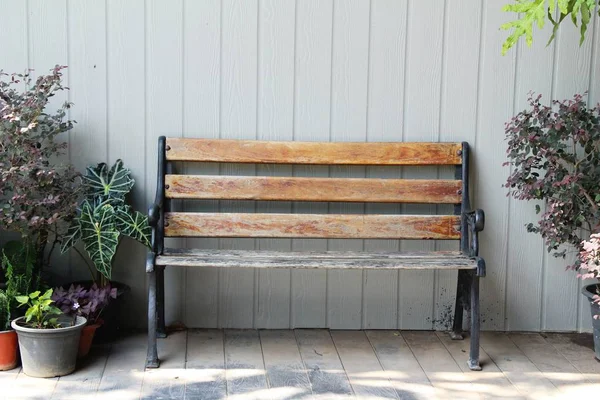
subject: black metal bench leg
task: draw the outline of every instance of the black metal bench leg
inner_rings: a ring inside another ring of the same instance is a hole
[[[480,328],[480,316],[479,293],[479,277],[473,273],[470,290],[471,308],[470,306],[471,316],[470,343],[470,352],[468,365],[471,370],[480,371],[481,367],[479,363]]]
[[[164,274],[165,266],[157,266],[157,277],[156,275],[157,283],[157,324],[158,324],[156,333],[157,337],[162,338],[167,337],[167,334],[165,324],[165,313],[164,278]]]
[[[157,350],[157,330],[156,289],[157,284],[156,280],[156,271],[152,270],[151,272],[148,272],[149,285],[148,294],[148,346],[146,364],[146,368],[159,368],[159,362]]]
[[[468,289],[468,280],[467,271],[461,270],[458,271],[457,288],[456,297],[455,308],[452,331],[450,332],[450,336],[452,340],[461,340],[464,338],[462,333],[463,331],[463,316],[465,308],[465,304],[467,296],[469,296]]]

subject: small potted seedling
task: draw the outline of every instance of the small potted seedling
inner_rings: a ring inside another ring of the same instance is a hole
[[[42,294],[39,290],[24,296],[16,296],[19,307],[28,306],[25,316],[15,319],[11,325],[17,332],[22,362],[23,372],[27,375],[35,377],[53,377],[66,375],[74,371],[81,332],[86,323],[86,319],[81,316],[71,317],[63,314],[61,310],[55,306],[51,297],[54,290],[50,289]]]

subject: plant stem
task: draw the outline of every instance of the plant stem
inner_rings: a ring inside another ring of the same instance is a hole
[[[85,263],[92,277],[93,284],[94,283],[96,283],[96,280],[93,268],[92,267],[87,260],[83,254],[82,254],[75,246],[71,248],[75,250],[75,251],[82,259]]]

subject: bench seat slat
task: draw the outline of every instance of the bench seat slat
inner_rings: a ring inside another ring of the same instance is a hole
[[[264,213],[185,213],[172,212],[165,214],[165,237],[243,237],[266,238],[351,238],[374,239],[460,239],[459,225],[461,217],[450,215],[349,215],[327,214],[286,214]]]
[[[176,199],[218,199],[241,200],[292,201],[307,201],[372,202],[424,203],[429,204],[455,204],[461,202],[462,181],[458,180],[392,179],[338,178],[270,177],[190,175],[166,175],[166,197]]]
[[[317,268],[340,269],[436,269],[443,270],[466,269],[474,269],[478,266],[476,261],[458,252],[384,253],[328,252],[283,252],[247,250],[188,250],[171,252],[167,249],[164,255],[156,257],[156,265],[192,267],[266,268],[293,268],[308,269]]]
[[[317,142],[286,142],[246,140],[200,139],[182,138],[166,138],[166,157],[168,161],[222,162],[239,163],[270,164],[312,164],[335,165],[460,165],[462,161],[460,152],[462,148],[461,143],[413,143]]]

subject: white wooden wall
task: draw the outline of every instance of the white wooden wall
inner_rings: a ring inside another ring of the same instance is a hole
[[[553,44],[545,48],[550,29],[537,34],[533,49],[520,44],[503,58],[499,49],[506,34],[497,28],[511,17],[500,11],[506,0],[130,0],[126,1],[0,0],[0,69],[10,72],[33,68],[39,74],[60,63],[69,66],[65,79],[71,90],[60,99],[75,102],[70,116],[78,122],[69,136],[69,159],[80,169],[92,163],[123,158],[136,177],[135,205],[145,209],[155,190],[156,139],[159,135],[279,140],[384,141],[467,141],[473,146],[473,201],[487,212],[487,227],[482,236],[482,252],[488,263],[488,274],[482,284],[482,327],[493,330],[588,330],[588,311],[573,273],[564,271],[565,262],[546,255],[540,237],[525,232],[524,223],[535,219],[534,205],[507,199],[502,184],[509,171],[501,166],[505,159],[504,122],[526,106],[526,94],[531,90],[557,100],[588,90],[594,104],[600,100],[600,27],[596,16],[583,47],[578,47],[578,31],[566,23]],[[455,273],[376,271],[301,271],[183,270],[167,269],[167,320],[180,321],[191,327],[289,328],[300,327],[433,329],[447,324],[455,289]],[[293,250],[312,249],[375,249],[442,248],[445,244],[365,240],[187,240],[188,246]],[[232,174],[355,176],[446,176],[450,171],[431,169],[409,170],[354,167],[258,167],[237,165],[219,168]],[[127,241],[119,251],[115,277],[134,288],[128,303],[132,325],[145,325],[145,294],[144,249]],[[364,213],[364,205],[328,204],[257,204],[252,210]],[[86,278],[86,271],[74,257],[57,259],[54,273],[63,280]],[[368,210],[389,213],[433,211],[430,206],[371,205]],[[236,201],[210,205],[225,211],[245,210],[246,205]],[[206,165],[204,171],[218,172],[219,166]]]

